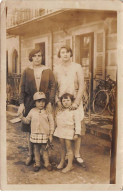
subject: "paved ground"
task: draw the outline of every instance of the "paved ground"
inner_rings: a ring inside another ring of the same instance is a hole
[[[108,184],[110,180],[109,181],[110,175],[110,141],[101,138],[89,133],[86,134],[83,139],[81,149],[81,153],[86,163],[87,167],[86,171],[81,167],[74,163],[74,170],[64,175],[61,171],[58,171],[54,168],[53,172],[49,172],[44,168],[37,172],[33,172],[33,166],[28,166],[30,167],[25,166],[25,160],[27,156],[28,151],[26,133],[23,133],[20,129],[20,123],[14,124],[10,123],[10,119],[14,117],[8,115],[7,118],[7,180],[8,184]],[[50,151],[50,159],[52,163],[58,163],[60,160],[60,145],[57,139],[53,139],[54,149]],[[105,119],[104,125],[108,125],[112,123],[112,119]],[[93,120],[94,123],[98,120]],[[99,123],[95,126],[98,127]],[[88,124],[87,126],[88,130],[89,128]]]

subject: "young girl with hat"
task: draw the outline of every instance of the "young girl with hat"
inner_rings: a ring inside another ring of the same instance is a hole
[[[48,151],[46,148],[48,140],[51,142],[52,142],[52,138],[54,130],[54,121],[51,113],[45,109],[46,105],[46,97],[44,93],[42,92],[36,92],[33,97],[33,99],[35,102],[36,107],[31,109],[27,116],[25,117],[21,116],[22,122],[26,124],[31,124],[31,130],[30,141],[33,143],[34,147],[34,156],[35,160],[34,169],[35,172],[39,170],[41,166],[40,161],[40,150],[42,147],[43,152],[43,156],[44,164],[45,168],[49,171],[52,170],[52,166],[50,164],[49,160]]]

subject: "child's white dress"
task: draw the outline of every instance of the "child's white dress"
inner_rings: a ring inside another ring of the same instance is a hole
[[[72,140],[74,135],[76,134],[81,135],[81,124],[80,117],[78,113],[78,111],[74,110],[65,109],[65,110],[57,112],[56,119],[56,124],[57,126],[54,133],[54,136],[61,138],[66,139]]]

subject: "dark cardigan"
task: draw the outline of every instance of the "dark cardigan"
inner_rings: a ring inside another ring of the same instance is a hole
[[[34,70],[30,68],[26,68],[23,73],[21,78],[20,89],[19,102],[20,104],[24,103],[25,107],[25,112],[24,116],[28,116],[27,115],[31,109],[35,106],[33,99],[33,96],[36,91],[37,93],[37,91],[34,74]],[[42,71],[41,83],[40,84],[39,91],[41,91],[45,93],[47,99],[47,103],[50,102],[53,104],[54,103],[55,95],[55,79],[53,73],[50,69],[46,69]],[[22,130],[25,131],[30,131],[30,126],[25,124],[22,124]]]

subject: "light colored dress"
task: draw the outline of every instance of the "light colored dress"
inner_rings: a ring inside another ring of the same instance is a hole
[[[42,74],[43,71],[49,68],[45,67],[47,66],[44,66],[40,67],[33,68],[34,70],[34,75],[37,89],[37,91],[39,91],[40,85]]]
[[[76,134],[81,135],[81,124],[78,112],[77,110],[72,110],[70,111],[69,109],[65,109],[62,111],[57,112],[56,119],[56,124],[57,126],[54,133],[54,136],[61,138],[66,139],[72,140],[74,135]]]
[[[50,134],[53,134],[54,130],[54,121],[51,113],[50,113],[43,109],[44,110],[39,110],[38,108],[34,108],[32,109],[31,109],[27,116],[28,117],[23,117],[22,120],[25,124],[31,124],[31,132],[30,141],[33,143],[47,143],[48,139]]]
[[[57,90],[56,99],[56,103],[59,99],[59,96],[60,98],[63,94],[68,93],[72,94],[75,98],[75,104],[76,102],[79,106],[77,110],[78,110],[80,117],[81,122],[84,118],[84,112],[82,100],[82,94],[81,90],[79,93],[79,87],[84,88],[84,76],[83,71],[81,65],[73,62],[71,62],[71,64],[69,66],[65,67],[61,64],[55,66],[54,73],[57,85]],[[80,76],[81,78],[81,84],[80,86],[79,80]],[[79,75],[79,77],[76,75],[80,74]]]

